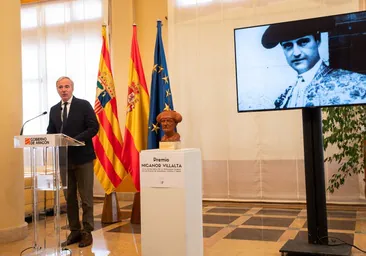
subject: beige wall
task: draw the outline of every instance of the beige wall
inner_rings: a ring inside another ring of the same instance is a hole
[[[125,121],[125,111],[127,91],[128,76],[132,34],[132,26],[134,22],[137,25],[138,41],[146,80],[148,89],[150,90],[151,74],[153,63],[156,32],[156,22],[158,18],[163,21],[163,37],[166,53],[168,45],[167,38],[168,31],[166,18],[167,16],[167,0],[158,0],[154,1],[146,0],[111,0],[111,5],[112,9],[111,13],[112,17],[111,32],[111,53],[112,65],[116,87],[119,110],[120,127],[124,127]]]
[[[0,41],[0,54],[1,58],[0,67],[0,76],[2,79],[1,91],[2,95],[0,103],[0,119],[2,120],[1,131],[0,156],[1,175],[0,184],[0,204],[1,208],[0,215],[0,242],[4,242],[18,239],[27,235],[22,233],[26,227],[24,220],[24,198],[23,196],[24,184],[22,149],[13,149],[13,137],[18,134],[22,123],[22,87],[21,64],[21,42],[20,19],[20,1],[8,0],[2,0],[0,11],[0,26],[3,37]]]
[[[111,35],[110,39],[111,49],[112,73],[113,71],[118,107],[118,112],[121,129],[123,130],[125,122],[125,114],[127,91],[128,74],[130,53],[132,33],[133,16],[132,5],[133,0],[127,0],[123,1],[115,0],[111,0],[111,32],[110,30]]]
[[[167,56],[168,40],[167,36],[168,34],[168,21],[166,18],[168,17],[167,8],[167,0],[134,0],[135,16],[135,21],[138,27],[138,37],[140,48],[141,57],[143,62],[146,80],[149,91],[150,89],[151,77],[154,57],[154,53],[156,34],[156,30],[157,20],[160,19],[163,25],[162,28],[162,33],[164,49]]]

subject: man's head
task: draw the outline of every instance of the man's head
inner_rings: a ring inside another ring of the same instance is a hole
[[[318,50],[320,43],[320,35],[307,35],[302,37],[291,40],[280,42],[281,45],[288,63],[299,75],[311,69],[320,59],[319,50]]]
[[[63,102],[65,102],[69,100],[72,97],[74,88],[74,83],[69,77],[63,76],[64,77],[60,77],[56,82],[56,85],[57,91]]]
[[[284,52],[288,64],[296,71],[301,74],[311,69],[320,59],[319,51],[320,41],[320,32],[331,30],[334,26],[334,21],[328,17],[322,18],[274,24],[269,26],[262,36],[262,44],[265,48],[270,49],[280,44]]]
[[[165,134],[169,134],[174,133],[176,125],[180,122],[182,121],[182,117],[178,112],[170,110],[168,110],[161,112],[157,117],[157,122],[162,124],[162,128]]]

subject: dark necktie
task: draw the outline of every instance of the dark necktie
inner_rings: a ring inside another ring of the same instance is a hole
[[[63,132],[65,125],[66,127],[67,121],[67,106],[68,102],[64,102],[63,105],[64,105],[63,109],[62,124],[61,129],[61,133]]]

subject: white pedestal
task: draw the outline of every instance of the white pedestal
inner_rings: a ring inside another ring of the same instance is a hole
[[[145,150],[140,153],[141,195],[141,244],[143,256],[203,256],[203,251],[202,206],[202,168],[201,153],[199,149],[161,150]]]

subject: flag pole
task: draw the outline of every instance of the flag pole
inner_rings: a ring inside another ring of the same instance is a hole
[[[114,190],[112,193],[108,194],[105,193],[105,195],[102,214],[101,223],[107,224],[119,222],[122,220],[122,217],[118,201],[117,193]]]
[[[132,209],[130,221],[131,224],[141,224],[141,208],[140,193],[138,190],[134,195],[134,199]]]

